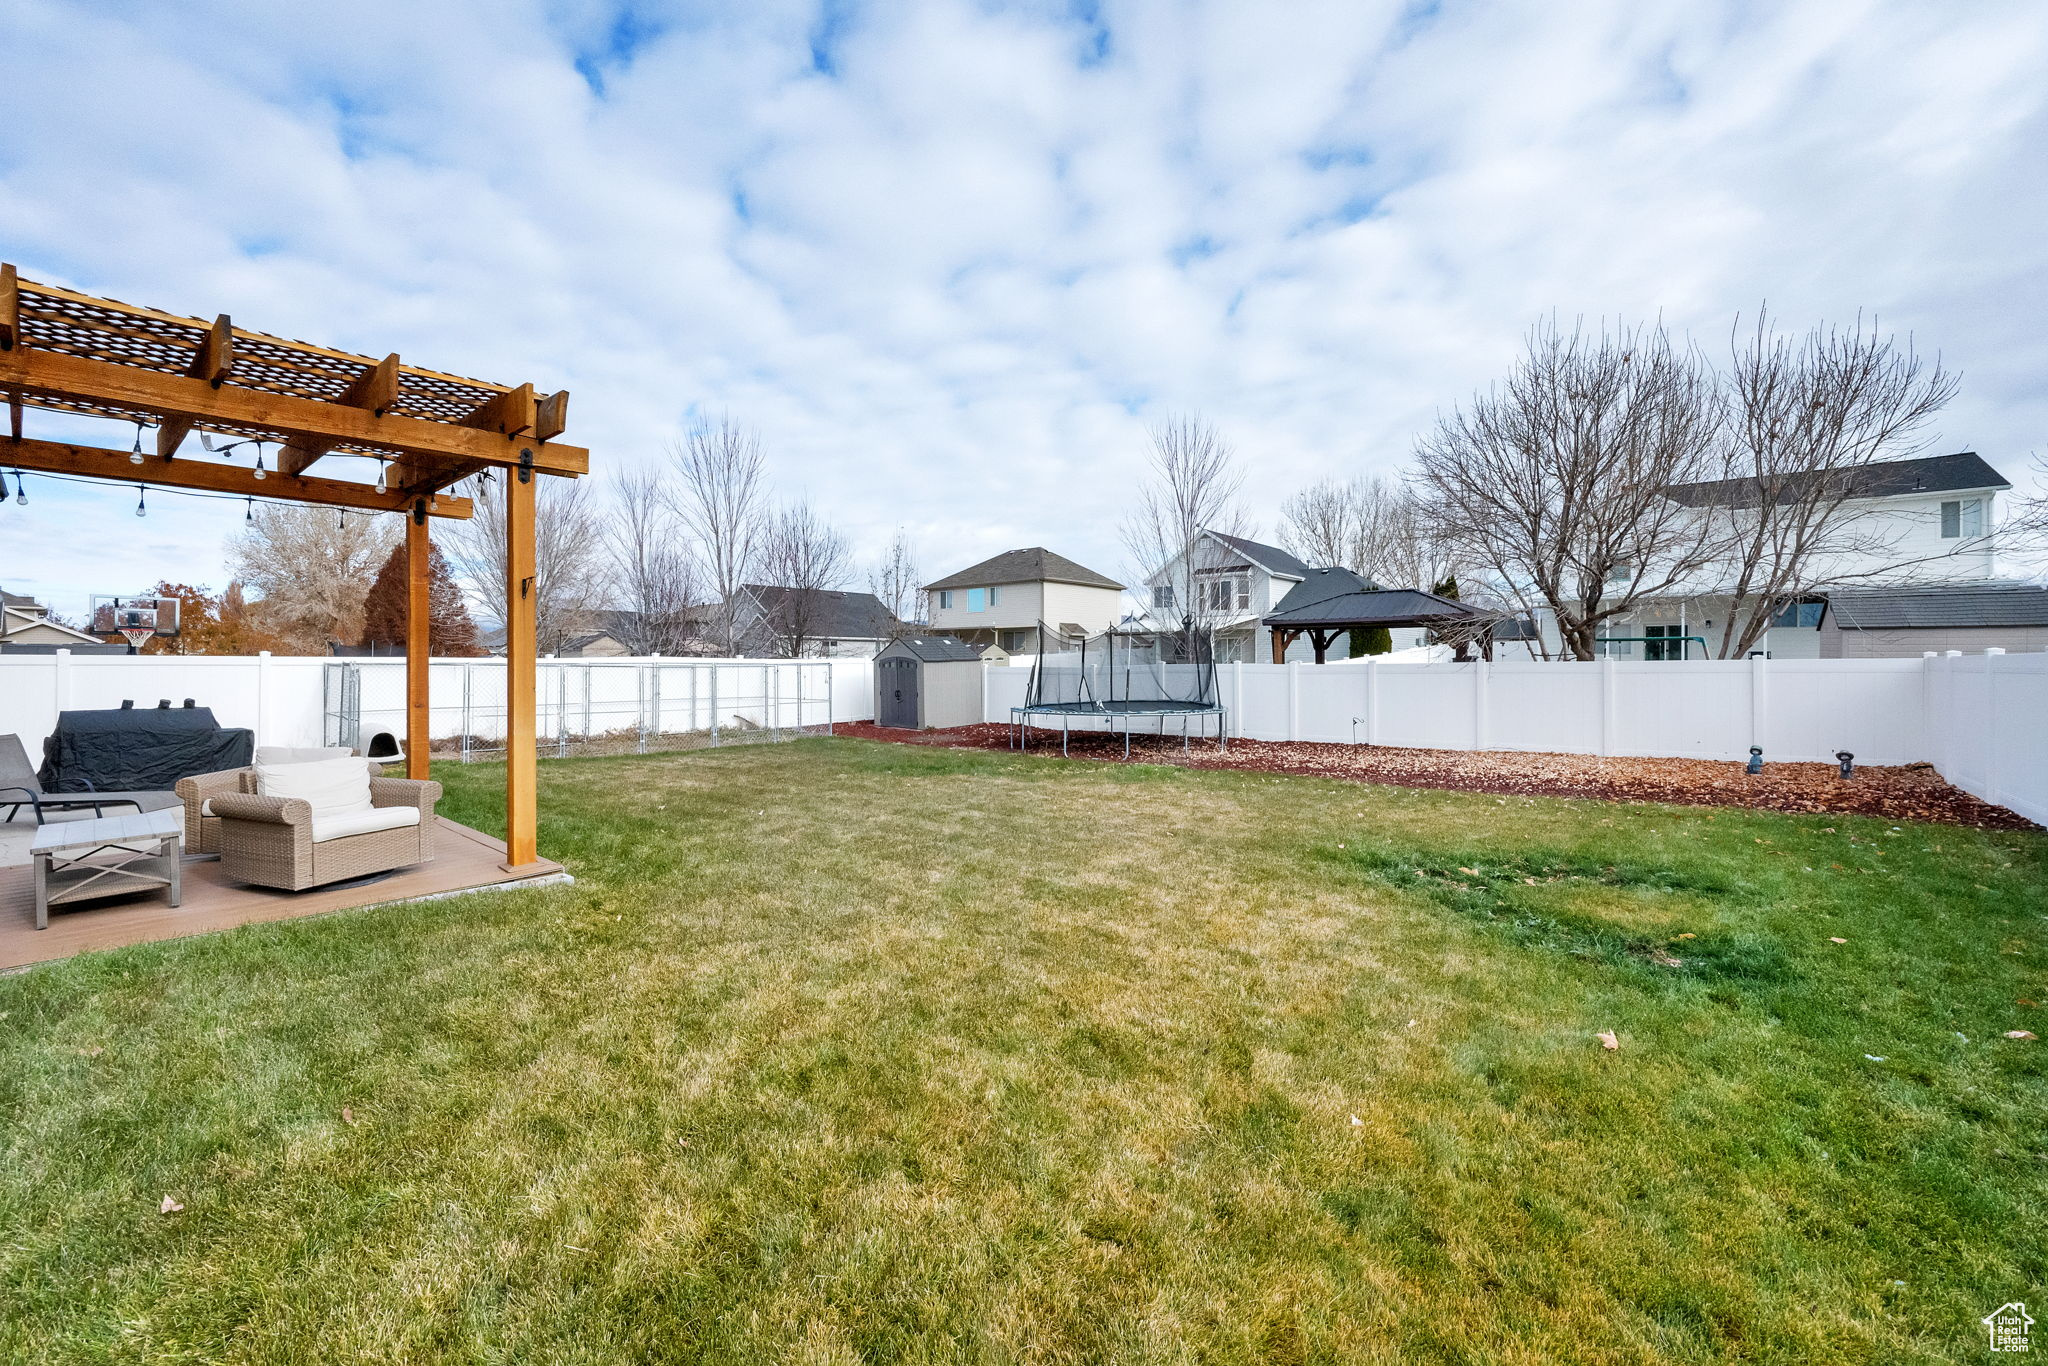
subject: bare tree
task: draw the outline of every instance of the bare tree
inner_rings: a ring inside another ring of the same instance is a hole
[[[905,530],[899,526],[882,560],[868,574],[869,589],[900,622],[909,623],[923,618],[921,577],[913,544]]]
[[[708,627],[714,646],[729,655],[738,647],[737,613],[741,591],[753,570],[770,517],[764,485],[764,458],[758,437],[726,416],[716,422],[700,421],[670,453],[680,477],[676,491],[675,512],[697,542],[705,588],[716,597]]]
[[[697,593],[697,571],[688,536],[679,524],[670,490],[659,471],[642,468],[618,474],[611,484],[611,509],[603,524],[602,536],[617,605],[621,610],[612,623],[613,634],[635,655],[686,653],[696,637],[691,612]]]
[[[850,561],[845,538],[816,515],[806,500],[783,508],[773,520],[764,539],[759,560],[766,591],[756,593],[761,610],[760,630],[773,654],[791,658],[799,657],[822,636],[831,606],[828,594],[843,587],[850,574]]]
[[[585,481],[535,475],[535,580],[533,591],[537,649],[553,654],[585,628],[604,564],[600,523]],[[450,539],[448,554],[467,590],[485,614],[503,626],[507,619],[507,523],[502,481],[517,477],[507,470],[491,482],[473,481],[474,515]]]
[[[232,575],[260,598],[249,607],[259,627],[301,653],[324,653],[330,641],[353,643],[363,634],[364,604],[373,578],[403,536],[399,516],[337,512],[304,506],[264,504],[252,506],[249,522],[229,539],[228,554]]]
[[[1728,471],[1720,482],[1674,491],[1674,496],[1724,531],[1730,547],[1727,583],[1710,585],[1730,597],[1717,651],[1721,658],[1742,658],[1760,641],[1778,614],[1821,588],[1864,577],[1911,578],[1918,565],[1898,557],[1880,519],[1863,500],[1878,491],[1867,471],[1875,464],[1908,458],[1925,448],[1918,432],[1955,395],[1958,377],[1918,357],[1911,344],[1863,327],[1818,326],[1795,340],[1778,333],[1761,312],[1752,331],[1732,344],[1732,366],[1726,382],[1732,421]]]
[[[1326,479],[1295,493],[1282,505],[1281,545],[1313,566],[1342,566],[1370,579],[1393,586],[1425,586],[1395,577],[1395,562],[1413,547],[1397,546],[1396,541],[1412,524],[1409,491],[1379,475],[1342,482]]]
[[[1151,478],[1124,524],[1123,538],[1137,571],[1134,582],[1154,584],[1148,613],[1167,630],[1180,632],[1183,657],[1193,650],[1196,640],[1239,610],[1228,579],[1219,573],[1227,558],[1224,550],[1202,536],[1205,530],[1240,536],[1248,531],[1238,498],[1243,478],[1235,466],[1233,452],[1214,427],[1196,414],[1166,420],[1151,431]]]
[[[1720,472],[1726,420],[1714,377],[1694,351],[1674,346],[1661,324],[1590,336],[1579,328],[1565,335],[1554,322],[1531,329],[1523,358],[1501,385],[1440,419],[1417,445],[1418,474],[1435,532],[1455,551],[1550,608],[1569,654],[1592,660],[1602,624],[1694,581],[1725,549],[1725,535],[1666,495],[1669,486],[1708,480]]]

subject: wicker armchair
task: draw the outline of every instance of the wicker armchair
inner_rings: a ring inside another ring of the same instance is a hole
[[[219,815],[207,805],[212,798],[235,794],[257,794],[254,766],[184,777],[175,784],[174,792],[185,808],[185,853],[190,854],[216,854],[220,852]],[[257,747],[255,762],[290,762],[296,760],[314,760],[348,754],[348,749],[338,747],[304,748]],[[373,778],[385,772],[383,763],[367,761]]]
[[[372,809],[411,807],[419,810],[416,823],[316,840],[311,806],[305,800],[227,791],[211,797],[223,871],[241,882],[296,891],[430,861],[433,857],[435,806],[443,792],[438,782],[378,777],[370,780]]]

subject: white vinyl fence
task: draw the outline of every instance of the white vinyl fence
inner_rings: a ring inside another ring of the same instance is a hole
[[[73,656],[62,652],[51,655],[0,654],[0,734],[17,733],[35,762],[61,710],[113,708],[128,700],[145,709],[167,699],[175,708],[188,698],[212,709],[222,726],[251,728],[260,744],[313,746],[332,742],[364,746],[380,730],[404,737],[404,660],[256,656]],[[629,747],[680,735],[717,733],[721,740],[792,734],[873,717],[872,661],[861,659],[782,661],[649,658],[589,659],[543,659],[538,665],[538,735],[559,753],[598,738]],[[431,733],[440,748],[488,758],[503,745],[505,665],[503,659],[435,659],[429,668]]]
[[[1861,763],[1887,765],[1927,760],[1960,787],[2048,825],[2048,655],[1984,655],[1872,660],[1625,661],[1386,664],[1375,661],[1343,666],[1232,664],[1219,667],[1219,691],[1234,737],[1407,747],[1740,760],[1759,745],[1769,761],[1829,761],[1846,749]],[[985,719],[1005,723],[1026,695],[1029,670],[993,668],[987,674]]]
[[[1898,660],[1635,661],[1308,665],[1231,664],[1219,671],[1233,736],[1273,740],[1740,760],[1755,743],[1770,761],[1829,760],[1841,749],[1872,765],[1927,761],[1961,788],[2048,825],[2048,655],[1987,653]],[[330,690],[337,665],[359,669],[359,726],[402,734],[402,661],[269,657],[130,657],[0,654],[0,733],[18,733],[34,758],[60,710],[195,699],[227,725],[253,728],[260,743],[313,745],[334,738]],[[541,660],[539,684],[541,742],[563,753],[571,736],[708,731],[711,715],[724,727],[784,733],[873,717],[873,666],[870,660]],[[435,660],[430,675],[433,735],[489,754],[503,703],[502,660]],[[984,670],[986,719],[1002,723],[1025,697],[1029,668],[993,665]]]

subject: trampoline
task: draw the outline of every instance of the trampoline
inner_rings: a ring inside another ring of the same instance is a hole
[[[1197,731],[1206,739],[1212,717],[1218,751],[1227,748],[1227,711],[1219,702],[1212,634],[1185,622],[1179,627],[1165,630],[1118,627],[1080,639],[1041,624],[1025,704],[1011,708],[1011,747],[1026,750],[1030,728],[1059,729],[1063,756],[1069,752],[1069,740],[1077,718],[1094,723],[1084,729],[1123,733],[1125,758],[1130,756],[1132,735],[1149,717],[1155,734],[1165,739],[1177,717],[1185,753]]]

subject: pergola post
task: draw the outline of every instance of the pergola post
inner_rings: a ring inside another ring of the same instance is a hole
[[[506,672],[507,727],[506,822],[507,868],[516,868],[537,860],[537,662],[535,580],[535,487],[530,470],[521,470],[504,478],[506,505]]]
[[[430,702],[429,679],[431,652],[430,552],[431,546],[425,500],[419,499],[407,515],[406,538],[407,590],[406,643],[406,679],[407,713],[405,746],[407,778],[423,780],[429,777],[430,735]]]

